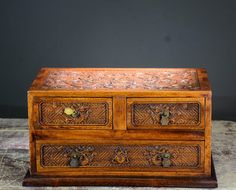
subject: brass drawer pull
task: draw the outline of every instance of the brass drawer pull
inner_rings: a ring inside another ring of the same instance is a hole
[[[79,148],[72,151],[69,155],[70,159],[69,162],[69,166],[72,167],[77,167],[90,165],[92,163],[93,159],[96,154],[94,151],[94,148],[90,146],[80,146]]]
[[[118,147],[115,151],[114,160],[113,158],[112,163],[119,164],[125,164],[129,163],[128,154],[127,150],[124,149],[120,147]]]
[[[169,119],[170,113],[169,109],[167,109],[163,110],[160,114],[160,124],[164,126],[169,124]]]
[[[70,157],[70,161],[69,165],[72,167],[74,167],[85,166],[89,164],[89,157],[85,154],[77,152],[72,152],[74,153],[71,153]]]
[[[77,155],[71,155],[69,165],[72,167],[78,167],[80,165],[78,160]]]
[[[162,146],[156,146],[152,147],[148,147],[144,154],[145,155],[147,159],[150,164],[150,165],[161,166],[165,168],[170,167],[171,165],[171,158],[174,158],[173,154],[169,152],[167,148],[162,148]]]
[[[166,168],[171,166],[171,157],[172,157],[170,153],[162,153],[154,155],[151,159],[152,164],[157,165],[161,165],[161,166]]]
[[[79,111],[76,111],[75,109],[68,107],[67,106],[64,110],[64,112],[67,116],[71,116],[75,118],[76,117],[80,116],[80,115]]]
[[[171,162],[170,157],[171,159],[171,154],[169,153],[163,153],[158,156],[161,158],[161,162],[162,166],[166,168],[166,167],[170,167],[171,166]]]

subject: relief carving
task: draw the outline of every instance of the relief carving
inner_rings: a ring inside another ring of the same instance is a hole
[[[131,106],[132,117],[132,123],[134,126],[149,125],[159,125],[163,126],[168,125],[197,125],[200,121],[200,105],[197,103],[136,103]]]
[[[125,164],[129,163],[128,154],[127,150],[123,149],[125,148],[119,147],[117,149],[116,147],[115,154],[115,155],[112,161],[112,163],[119,164]]]

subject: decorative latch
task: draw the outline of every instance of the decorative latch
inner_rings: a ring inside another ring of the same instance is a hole
[[[86,147],[88,148],[83,147],[79,147],[79,149],[77,149],[71,152],[69,155],[70,158],[69,163],[70,166],[73,167],[85,166],[91,164],[92,161],[95,154],[94,152],[93,154],[93,148],[91,147]]]
[[[163,125],[168,125],[169,123],[169,119],[170,113],[169,109],[164,109],[160,114],[160,124]]]

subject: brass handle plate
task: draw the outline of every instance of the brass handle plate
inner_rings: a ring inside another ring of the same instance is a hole
[[[79,111],[76,111],[75,109],[68,107],[67,106],[64,110],[64,114],[67,114],[65,115],[70,116],[74,118],[80,116]]]
[[[70,161],[69,165],[72,167],[74,167],[85,166],[89,164],[89,157],[85,154],[77,152],[78,153],[72,153],[70,156]]]
[[[163,153],[159,155],[161,159],[161,162],[162,166],[166,168],[171,166],[171,154],[169,153]]]
[[[151,160],[152,164],[157,166],[160,165],[161,165],[161,166],[166,168],[171,166],[171,157],[172,157],[170,153],[159,153],[161,154],[156,154],[152,156]]]
[[[71,167],[77,167],[90,165],[92,163],[94,156],[98,153],[94,152],[94,148],[90,146],[78,146],[77,148],[70,152],[68,156],[69,156],[69,161],[68,165]]]

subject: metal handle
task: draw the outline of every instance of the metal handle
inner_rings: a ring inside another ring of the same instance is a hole
[[[169,153],[163,153],[159,155],[161,159],[161,163],[163,167],[170,167],[171,165],[171,154]]]
[[[85,166],[89,164],[89,159],[87,155],[79,152],[73,152],[72,154],[71,152],[69,165],[72,167],[74,167]]]
[[[122,164],[126,162],[126,157],[124,155],[120,154],[118,155],[116,155],[113,161],[114,162],[120,164]]]
[[[163,110],[160,114],[160,124],[163,125],[168,125],[169,123],[169,119],[170,113],[169,109],[167,109]]]
[[[69,165],[72,167],[78,167],[80,165],[79,162],[79,161],[76,155],[74,155],[70,157],[70,160]]]
[[[76,111],[75,109],[68,107],[67,106],[64,110],[64,113],[68,116],[75,117],[73,118],[80,116],[80,115],[79,111]]]

